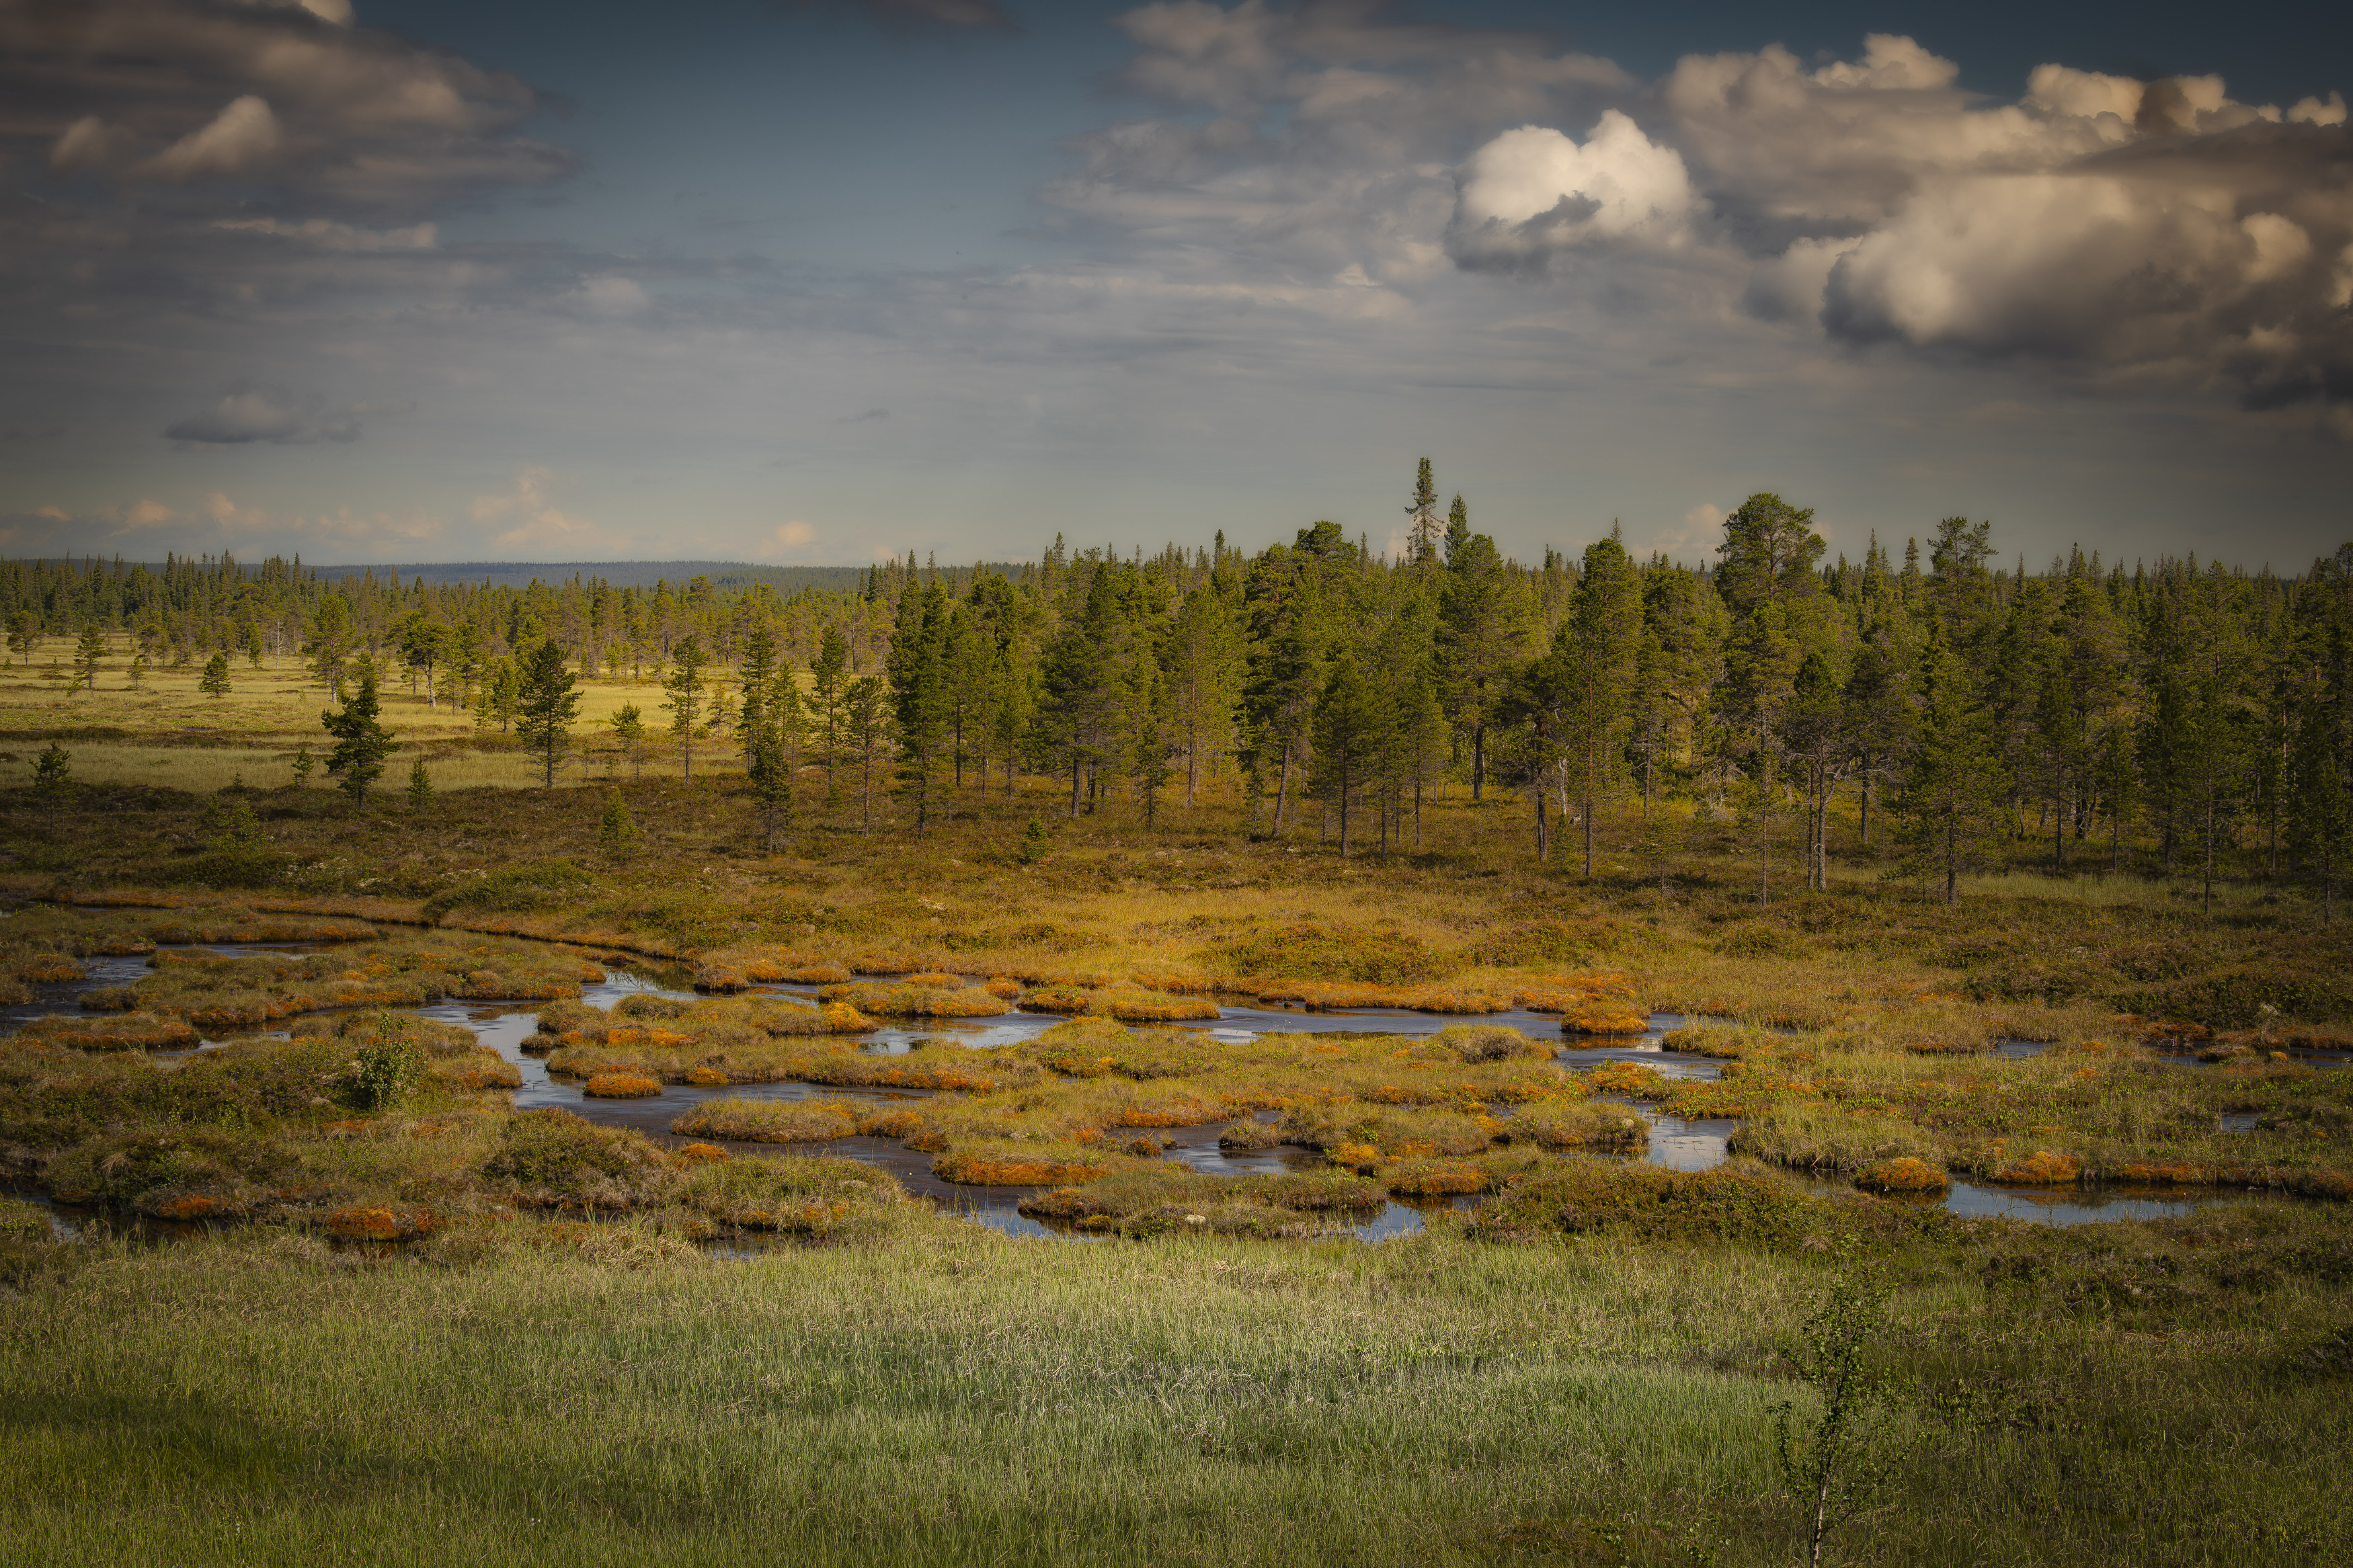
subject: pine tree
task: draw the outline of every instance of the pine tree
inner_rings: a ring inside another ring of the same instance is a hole
[[[617,790],[609,790],[599,825],[599,849],[607,860],[616,864],[625,863],[634,856],[638,840],[638,831],[621,794]]]
[[[564,652],[554,637],[547,637],[524,660],[520,674],[516,730],[520,739],[539,754],[543,772],[543,787],[552,789],[555,769],[570,744],[570,729],[582,699],[575,689],[576,677],[567,668]]]
[[[425,762],[420,758],[413,762],[406,792],[409,809],[415,813],[422,813],[430,809],[435,802],[435,790]]]
[[[361,676],[358,689],[340,712],[322,711],[322,727],[337,739],[325,763],[330,775],[341,774],[341,786],[352,796],[355,805],[364,808],[368,792],[384,772],[385,759],[399,746],[378,721],[381,710],[376,675],[371,668]]]
[[[311,756],[307,743],[298,745],[297,751],[290,763],[290,770],[294,787],[298,789],[305,788],[316,765],[315,759]]]
[[[698,637],[690,634],[670,650],[674,670],[661,684],[670,700],[664,704],[672,714],[669,733],[681,744],[682,777],[691,783],[692,742],[702,710],[704,671],[710,660]]]
[[[94,690],[96,675],[108,651],[106,635],[95,620],[85,624],[76,647],[74,660],[75,679],[86,689]]]
[[[30,610],[18,610],[8,617],[6,646],[11,652],[19,656],[29,668],[33,654],[39,646],[39,624]]]
[[[1568,620],[1563,622],[1569,685],[1570,741],[1580,789],[1584,875],[1590,879],[1594,869],[1596,816],[1622,751],[1642,626],[1641,586],[1615,533],[1586,549]]]
[[[1122,705],[1125,743],[1123,763],[1141,798],[1146,829],[1156,826],[1156,802],[1173,772],[1169,762],[1172,706],[1159,663],[1147,641],[1141,639],[1131,662]]]
[[[828,805],[838,804],[839,796],[835,772],[845,716],[843,700],[849,679],[848,643],[839,624],[828,624],[813,665],[811,696],[814,720],[818,732],[826,775]]]
[[[1082,779],[1086,770],[1108,758],[1121,620],[1115,587],[1110,571],[1098,563],[1090,579],[1082,613],[1065,625],[1048,648],[1041,667],[1046,699],[1039,716],[1044,740],[1068,764],[1071,781],[1069,816],[1074,820],[1080,814]]]
[[[947,732],[945,651],[944,643],[948,606],[944,587],[935,580],[919,590],[912,586],[901,596],[895,630],[885,667],[900,752],[894,773],[898,792],[915,807],[914,829],[919,835],[927,828],[939,774],[943,769]]]
[[[888,686],[881,677],[867,676],[852,679],[844,689],[842,707],[846,734],[858,757],[860,773],[860,835],[871,835],[873,773],[875,763],[888,744],[891,714]]]
[[[1921,658],[1914,749],[1895,807],[1909,871],[1929,884],[1941,882],[1941,902],[1957,903],[1958,873],[1973,861],[1976,847],[1990,832],[2000,775],[1968,675],[1940,624],[1936,624]]]
[[[1487,771],[1487,727],[1512,693],[1514,666],[1518,663],[1526,634],[1527,606],[1489,536],[1471,531],[1464,502],[1456,497],[1450,515],[1445,566],[1440,588],[1440,665],[1450,716],[1470,739],[1472,798],[1482,799]]]
[[[1353,655],[1345,649],[1335,657],[1312,712],[1314,758],[1308,782],[1313,795],[1336,808],[1343,859],[1351,854],[1352,807],[1371,778],[1393,722],[1390,707],[1360,669]]]
[[[310,672],[335,700],[343,700],[344,684],[349,676],[348,665],[354,640],[351,605],[341,593],[329,593],[319,603],[311,618],[301,650]]]
[[[1193,806],[1205,772],[1230,748],[1234,714],[1239,702],[1242,652],[1230,605],[1213,584],[1193,587],[1184,597],[1169,633],[1168,683],[1176,740],[1186,759],[1186,804]]]
[[[224,698],[230,692],[231,687],[228,661],[225,653],[216,651],[206,664],[199,683],[199,689],[216,699]]]

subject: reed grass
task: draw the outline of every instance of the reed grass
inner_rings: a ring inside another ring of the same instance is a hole
[[[1751,1564],[1789,1561],[1799,1517],[1774,1480],[1768,1406],[1791,1394],[1779,1356],[1825,1270],[1812,1254],[1588,1240],[1500,1247],[1437,1232],[1373,1248],[1284,1245],[1214,1235],[1081,1247],[1020,1242],[936,1219],[917,1237],[704,1262],[611,1226],[444,1234],[378,1261],[294,1237],[225,1237],[155,1253],[108,1244],[0,1302],[1,1554],[21,1562],[681,1563],[1503,1563],[1545,1561]],[[1846,1562],[2301,1565],[2328,1562],[2353,1522],[2333,1468],[2353,1425],[2327,1355],[2342,1294],[2274,1273],[2244,1247],[2189,1268],[2206,1294],[2157,1290],[2159,1260],[2217,1251],[2157,1227],[2124,1226],[2102,1254],[2038,1236],[1987,1272],[1915,1256],[1896,1296],[1891,1335],[1908,1450],[1871,1510],[1833,1543]],[[1622,1542],[1607,1558],[1558,1549],[1581,1532]]]

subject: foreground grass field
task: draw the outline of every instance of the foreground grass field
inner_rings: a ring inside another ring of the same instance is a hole
[[[916,1216],[891,1240],[715,1262],[628,1233],[470,1241],[373,1259],[293,1237],[236,1237],[154,1251],[89,1247],[0,1304],[0,1438],[11,1483],[0,1506],[0,1556],[41,1563],[1757,1563],[1802,1561],[1805,1511],[1777,1476],[1771,1405],[1810,1396],[1787,1376],[1804,1307],[1837,1268],[1831,1253],[1606,1241],[1497,1247],[1440,1233],[1377,1247],[1204,1241],[1071,1245],[1013,1241],[948,1219]],[[2340,1562],[2353,1506],[2333,1474],[2352,1430],[2343,1291],[2276,1267],[2316,1241],[2256,1212],[2218,1211],[2199,1227],[2102,1226],[2100,1237],[2024,1235],[2007,1226],[1879,1252],[1897,1280],[1889,1322],[1870,1354],[1894,1380],[1873,1454],[1883,1471],[1830,1537],[1835,1563],[2234,1564]]]

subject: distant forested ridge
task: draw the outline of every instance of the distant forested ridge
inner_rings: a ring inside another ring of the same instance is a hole
[[[1030,563],[786,569],[718,564],[321,570],[284,561],[0,562],[0,612],[17,658],[91,627],[132,635],[153,659],[185,664],[221,650],[302,665],[332,688],[363,659],[494,721],[521,657],[552,639],[581,676],[665,680],[702,730],[724,736],[745,695],[804,765],[878,760],[921,824],[961,792],[1050,775],[1071,814],[1117,808],[1149,828],[1169,801],[1239,795],[1265,832],[1315,828],[1345,853],[1413,847],[1424,800],[1442,784],[1517,802],[1535,853],[1592,868],[1598,847],[1664,864],[1694,807],[1753,835],[1759,897],[1793,868],[1816,886],[1829,877],[1834,810],[1849,844],[1897,849],[1903,871],[1947,899],[1967,868],[2031,861],[2300,878],[2330,900],[2353,840],[2353,544],[2295,574],[2169,557],[2129,566],[2073,551],[2036,569],[1998,559],[1989,524],[1948,517],[1901,542],[1829,561],[1809,510],[1761,493],[1730,515],[1712,561],[1632,558],[1615,535],[1531,564],[1503,555],[1457,498],[1444,509],[1426,462],[1407,499],[1408,546],[1393,560],[1324,521],[1259,552],[1168,546],[1154,556],[1054,546]],[[768,659],[811,676],[779,700]]]

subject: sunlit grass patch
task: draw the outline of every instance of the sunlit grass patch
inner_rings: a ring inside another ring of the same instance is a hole
[[[793,1143],[821,1142],[849,1136],[856,1132],[862,1108],[831,1101],[720,1099],[707,1101],[681,1114],[670,1123],[670,1131],[684,1136],[727,1139],[732,1141]]]
[[[25,1039],[87,1051],[179,1050],[191,1048],[199,1043],[199,1032],[185,1019],[139,1013],[130,1013],[103,1017],[53,1016],[34,1019],[23,1026],[20,1034]]]

